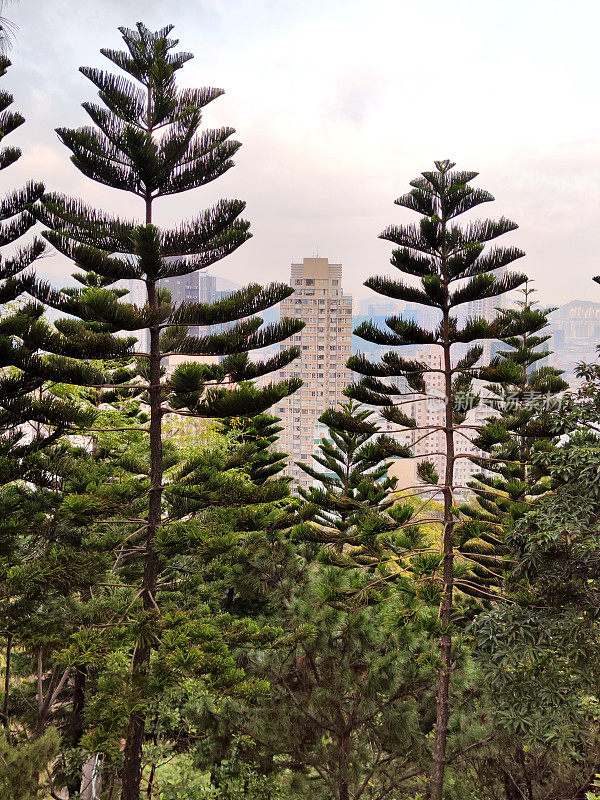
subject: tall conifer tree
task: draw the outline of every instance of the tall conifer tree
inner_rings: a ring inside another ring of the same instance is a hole
[[[320,416],[320,422],[328,427],[328,437],[323,439],[313,459],[319,466],[298,464],[317,483],[309,491],[301,489],[300,494],[317,509],[314,519],[303,527],[308,539],[321,545],[323,558],[344,566],[378,567],[381,572],[385,571],[384,562],[392,565],[392,572],[396,572],[396,562],[410,540],[410,550],[415,549],[423,538],[417,524],[409,524],[414,515],[414,508],[408,504],[400,504],[394,492],[398,480],[387,474],[392,459],[410,457],[411,449],[389,436],[381,433],[377,423],[372,420],[373,412],[352,401],[341,405],[341,409],[328,409]]]
[[[284,429],[279,425],[280,419],[267,414],[259,414],[253,417],[233,417],[223,420],[219,430],[224,434],[231,436],[240,444],[251,445],[254,451],[246,466],[250,480],[258,485],[262,484],[285,469],[287,455],[283,452],[275,449],[279,433]],[[288,483],[292,480],[289,476]]]
[[[37,222],[31,206],[42,198],[44,187],[40,182],[31,181],[22,189],[11,192],[0,201],[0,248],[10,251],[0,256],[0,440],[0,484],[8,483],[17,478],[44,481],[44,470],[36,467],[36,455],[40,449],[54,443],[68,427],[88,424],[93,416],[78,403],[63,399],[45,389],[46,381],[62,381],[74,383],[101,381],[101,373],[91,364],[70,360],[74,348],[69,338],[74,331],[73,321],[54,331],[44,319],[44,305],[31,299],[38,291],[33,265],[46,249],[44,241],[35,235],[25,244],[23,240]],[[117,355],[129,346],[127,342],[112,340],[81,325],[76,330],[85,334],[97,357]],[[14,99],[10,93],[0,90],[0,142],[24,123],[22,115],[9,109]],[[0,149],[0,170],[5,170],[21,157],[21,149],[10,145]],[[0,55],[0,77],[4,76],[11,63],[6,57]]]
[[[201,187],[228,171],[239,144],[231,139],[231,127],[199,132],[203,107],[223,93],[218,89],[177,89],[175,74],[192,55],[173,51],[178,41],[169,38],[172,25],[153,33],[139,22],[135,30],[120,28],[127,51],[103,49],[102,53],[128,75],[125,78],[92,67],[80,70],[98,89],[103,105],[87,102],[82,104],[95,126],[76,129],[58,128],[59,137],[72,152],[72,161],[81,172],[98,182],[140,197],[144,221],[124,220],[64,196],[47,195],[37,213],[50,230],[45,235],[58,250],[72,259],[80,270],[81,289],[57,292],[42,286],[37,295],[52,307],[75,317],[60,323],[62,331],[71,331],[72,355],[82,359],[95,358],[88,331],[111,340],[118,331],[148,331],[149,348],[138,357],[137,376],[128,371],[110,378],[119,386],[143,384],[149,409],[150,479],[141,596],[149,625],[157,618],[156,592],[160,563],[155,541],[163,520],[163,492],[162,425],[165,414],[217,417],[259,413],[297,388],[297,382],[280,382],[258,390],[248,385],[230,386],[277,370],[299,354],[293,347],[264,362],[250,363],[247,352],[285,339],[303,326],[292,319],[261,328],[262,319],[255,315],[291,294],[290,287],[276,283],[265,289],[255,283],[214,304],[186,303],[175,310],[158,284],[161,279],[185,275],[208,266],[230,254],[249,238],[248,223],[240,218],[245,203],[228,199],[172,229],[159,228],[153,219],[156,199]],[[143,704],[132,707],[125,747],[121,799],[138,800],[146,714]],[[131,661],[134,684],[143,688],[149,672],[153,634],[143,626]],[[121,291],[111,286],[121,278],[144,282],[148,300],[142,308],[120,301]],[[219,366],[184,362],[168,380],[163,373],[163,359],[172,356],[218,355],[227,357]],[[226,333],[192,336],[187,328],[236,322]]]
[[[491,374],[501,380],[487,386],[486,404],[496,412],[478,432],[474,443],[488,455],[472,460],[486,471],[475,475],[469,486],[474,492],[478,504],[461,504],[460,511],[466,519],[458,526],[457,537],[467,543],[476,541],[483,545],[480,552],[471,552],[472,557],[482,563],[481,579],[498,587],[502,567],[499,560],[505,552],[505,538],[512,530],[516,521],[530,510],[532,501],[552,488],[545,471],[535,463],[537,454],[551,450],[559,438],[554,419],[558,401],[557,396],[569,387],[559,370],[547,365],[536,366],[552,352],[541,348],[551,337],[547,331],[547,316],[553,308],[538,308],[532,296],[535,291],[528,282],[522,290],[523,299],[518,301],[515,308],[502,309],[499,316],[506,326],[501,340],[506,349],[500,350],[491,366]]]
[[[27,208],[41,197],[45,187],[39,182],[30,182],[24,188],[10,193],[0,202],[0,248],[10,251],[0,257],[0,367],[3,371],[0,375],[0,484],[26,476],[25,458],[57,438],[62,425],[73,419],[74,409],[47,396],[41,397],[39,392],[44,382],[44,375],[52,372],[36,351],[44,336],[45,326],[39,322],[44,307],[26,300],[25,295],[35,286],[35,277],[31,266],[44,251],[45,243],[36,236],[24,244],[23,239],[37,221]],[[0,94],[0,170],[8,168],[20,158],[21,150],[17,147],[4,145],[4,139],[24,123],[23,115],[9,109],[14,99],[11,94],[2,90]],[[0,77],[4,76],[11,63],[6,57],[0,55]]]
[[[12,43],[11,41],[13,30],[13,26],[10,20],[3,16],[5,5],[11,0],[0,0],[0,55],[4,56],[10,49]]]
[[[357,400],[379,406],[383,416],[405,428],[417,428],[417,422],[405,414],[398,403],[401,393],[392,379],[404,377],[413,391],[426,394],[426,376],[431,373],[441,374],[446,407],[443,426],[445,469],[440,485],[443,496],[442,573],[439,578],[443,591],[440,606],[441,638],[435,734],[429,792],[431,800],[442,800],[450,706],[449,695],[453,659],[452,641],[455,544],[454,469],[456,460],[455,437],[463,434],[465,395],[469,398],[468,406],[478,402],[471,388],[473,378],[479,377],[478,364],[484,351],[477,340],[498,338],[502,331],[501,321],[489,322],[482,318],[469,318],[461,327],[457,318],[457,309],[469,302],[499,296],[524,283],[527,276],[514,273],[497,274],[524,253],[515,247],[495,247],[485,252],[486,243],[515,229],[518,225],[506,219],[473,221],[459,226],[455,218],[494,198],[487,191],[469,186],[478,173],[454,170],[454,162],[435,161],[435,170],[426,172],[411,182],[412,190],[395,201],[421,216],[420,225],[389,226],[380,236],[396,245],[391,264],[403,274],[420,279],[420,286],[384,277],[369,278],[364,284],[382,295],[437,309],[441,323],[430,331],[413,321],[397,316],[386,319],[387,330],[378,329],[371,321],[361,324],[355,332],[365,340],[394,348],[412,345],[436,346],[442,353],[442,369],[435,369],[414,358],[405,358],[393,349],[375,363],[361,355],[350,358],[348,366],[365,377],[358,383],[350,386],[347,393]],[[470,344],[467,354],[458,359],[453,358],[453,346]],[[429,426],[419,436],[431,436],[435,430]],[[429,479],[435,483],[438,477],[429,472]]]
[[[5,369],[19,363],[21,354],[16,337],[27,325],[27,314],[17,314],[16,300],[34,284],[33,272],[26,270],[45,249],[45,244],[37,237],[28,245],[22,246],[10,257],[2,256],[0,263],[0,302],[3,306],[0,324],[0,367],[4,368],[0,379],[0,403],[2,410],[0,425],[2,470],[2,481],[11,480],[16,471],[8,469],[9,458],[23,438],[21,430],[23,424],[29,421],[30,414],[24,413],[22,398],[40,386],[39,382]],[[0,244],[3,249],[17,244],[36,222],[35,218],[27,209],[27,204],[35,201],[42,195],[44,187],[39,183],[30,183],[23,189],[6,196],[0,204]],[[25,123],[22,115],[9,109],[14,99],[11,94],[2,90],[0,94],[0,140],[3,146],[0,152],[0,170],[4,170],[20,158],[21,151],[18,147],[4,146],[4,138]],[[0,58],[0,77],[4,77],[11,63],[3,54]]]

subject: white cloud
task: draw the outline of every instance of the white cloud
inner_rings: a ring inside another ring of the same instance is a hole
[[[72,192],[123,213],[136,213],[136,201],[91,183],[77,174],[52,130],[58,125],[84,123],[80,102],[93,96],[93,87],[76,71],[79,64],[101,64],[100,46],[119,46],[118,24],[132,25],[139,18],[156,27],[172,21],[182,46],[197,56],[180,74],[185,84],[222,85],[228,93],[206,111],[207,125],[234,124],[244,145],[237,158],[238,167],[205,191],[159,204],[159,214],[166,223],[224,196],[245,197],[256,237],[215,270],[236,281],[281,279],[290,262],[315,251],[344,261],[349,289],[357,293],[367,275],[386,270],[390,247],[376,238],[382,228],[405,217],[392,202],[434,158],[452,157],[463,167],[481,170],[480,183],[497,195],[497,203],[484,209],[490,215],[508,214],[522,226],[513,238],[529,252],[522,266],[540,280],[541,295],[556,303],[595,292],[589,278],[598,271],[595,234],[600,182],[599,132],[600,112],[596,98],[600,59],[596,42],[600,5],[593,0],[504,0],[503,4],[468,0],[373,0],[368,5],[360,0],[173,0],[168,9],[156,0],[23,0],[11,10],[19,25],[13,67],[8,80],[28,121],[20,136],[25,155],[14,176],[41,176],[51,188]]]

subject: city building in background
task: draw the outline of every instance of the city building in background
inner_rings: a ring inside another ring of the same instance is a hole
[[[312,257],[291,265],[291,284],[295,292],[281,303],[281,316],[298,318],[305,322],[305,329],[280,346],[284,349],[291,343],[301,347],[301,356],[278,373],[279,380],[300,377],[304,383],[297,392],[279,403],[273,411],[282,419],[281,447],[289,456],[287,470],[298,486],[309,487],[313,481],[294,463],[299,461],[311,465],[312,455],[325,430],[317,421],[323,410],[344,401],[343,391],[350,380],[350,373],[345,364],[351,353],[352,297],[342,292],[342,265],[329,263],[327,258]]]
[[[203,272],[199,272],[198,297],[200,303],[214,303],[217,298],[217,287],[216,289],[217,280],[216,276]]]
[[[147,301],[147,290],[146,285],[142,280],[128,279],[118,280],[114,285],[114,288],[128,291],[121,299],[123,302],[132,304],[140,308],[144,307]],[[134,351],[143,353],[149,351],[149,331],[146,329],[136,331],[131,331],[130,335],[137,338],[137,342],[134,347]]]
[[[186,302],[214,303],[217,298],[216,277],[207,273],[197,271],[186,275],[170,277],[158,281],[158,286],[169,290],[173,306],[177,307]],[[146,304],[147,292],[145,282],[138,280],[129,279],[119,281],[115,284],[115,288],[126,289],[128,294],[123,297],[123,301],[142,307]],[[134,349],[139,352],[147,352],[149,348],[149,331],[147,329],[140,331],[135,331],[131,334],[137,337],[138,341]],[[198,336],[208,334],[208,328],[189,327],[190,335]],[[165,366],[169,369],[173,369],[181,360],[173,356]],[[202,359],[206,363],[212,363],[212,358],[207,357]]]
[[[440,372],[432,372],[425,375],[426,394],[413,394],[411,403],[404,407],[406,412],[416,420],[417,426],[415,430],[409,429],[398,435],[399,440],[411,446],[415,459],[415,465],[424,460],[432,461],[442,483],[445,470],[445,421],[446,405],[444,379]],[[468,410],[467,417],[461,430],[456,431],[454,438],[454,450],[457,457],[454,468],[454,480],[457,494],[462,494],[469,491],[467,485],[475,473],[480,472],[481,468],[472,462],[467,456],[481,456],[485,454],[472,443],[476,435],[475,427],[483,424],[487,418],[494,415],[494,410],[486,405],[483,398],[479,405]],[[432,344],[418,350],[414,358],[434,370],[442,370],[442,349]],[[398,489],[407,488],[399,482]]]
[[[304,330],[285,343],[251,353],[251,358],[264,358],[293,343],[301,348],[301,357],[279,373],[278,379],[300,377],[304,383],[295,395],[280,402],[271,412],[281,418],[283,430],[278,445],[289,454],[288,472],[299,486],[310,486],[312,481],[294,462],[310,463],[320,439],[327,432],[317,421],[323,410],[345,401],[343,390],[354,377],[345,365],[350,354],[359,352],[377,361],[390,347],[367,342],[352,334],[353,329],[367,319],[385,330],[388,317],[399,315],[429,329],[439,324],[439,310],[415,304],[373,297],[359,300],[359,315],[352,316],[352,299],[342,289],[342,265],[330,263],[328,259],[315,257],[291,265],[291,284],[295,293],[277,307],[261,313],[265,324],[277,321],[280,315],[301,318],[306,324]],[[443,430],[445,407],[440,374],[426,375],[427,396],[415,395],[401,378],[399,386],[408,403],[404,410],[416,418],[418,428],[427,428],[431,433],[423,439],[424,431],[398,430],[397,426],[385,421],[374,408],[373,418],[382,430],[412,447],[416,459],[399,461],[391,470],[399,477],[399,487],[417,484],[416,465],[424,459],[433,461],[441,480],[445,468]],[[548,364],[565,370],[565,379],[576,385],[575,367],[578,362],[596,360],[596,345],[600,337],[600,302],[573,300],[550,314],[551,341],[547,343],[548,357],[537,363],[536,367]],[[238,286],[202,271],[188,275],[164,279],[159,284],[169,290],[175,306],[185,302],[211,303],[227,298]],[[511,306],[511,299],[502,297],[468,303],[461,311],[458,323],[462,326],[468,319],[482,317],[491,322],[502,308]],[[402,349],[404,356],[423,361],[433,368],[440,366],[441,350],[435,346],[410,346]],[[125,300],[142,307],[146,301],[146,287],[142,281],[120,281],[116,286],[129,290]],[[455,462],[456,485],[464,488],[479,468],[465,456]],[[455,439],[455,453],[462,456],[482,454],[471,442],[476,431],[466,428]],[[465,425],[478,426],[495,412],[485,404],[485,391],[479,406],[469,412]],[[505,347],[500,341],[483,341],[484,351],[481,363],[486,363]],[[189,330],[194,335],[223,332],[234,323]],[[139,331],[136,349],[143,352],[148,348],[147,331]],[[171,371],[181,359],[174,356],[165,366]],[[465,354],[459,346],[452,355],[456,359]],[[204,362],[218,361],[220,357],[203,357]]]
[[[392,316],[401,312],[404,307],[404,301],[386,300],[371,297],[369,298],[361,299],[358,304],[359,315],[368,317],[385,316]]]
[[[597,345],[600,338],[600,303],[594,301],[574,300],[557,308],[549,317],[552,340],[549,345],[553,353],[549,360],[549,364],[564,371],[563,377],[574,387],[578,382],[575,372],[577,364],[583,361],[593,363],[597,361]]]

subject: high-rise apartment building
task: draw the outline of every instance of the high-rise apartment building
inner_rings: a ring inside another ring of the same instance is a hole
[[[123,296],[122,301],[133,304],[141,309],[147,302],[147,291],[145,283],[141,280],[127,279],[123,279],[118,281],[114,284],[114,288],[127,290],[127,294]],[[138,331],[132,331],[127,334],[137,338],[137,342],[134,347],[135,352],[148,352],[150,346],[149,339],[149,331],[146,329]]]
[[[442,484],[444,479],[446,442],[444,433],[446,405],[444,379],[441,372],[432,372],[424,376],[427,392],[424,396],[416,394],[409,408],[410,415],[417,421],[417,430],[407,430],[402,439],[411,446],[417,461],[427,460],[433,462]],[[468,491],[467,484],[481,468],[472,462],[467,456],[484,456],[483,452],[474,445],[473,441],[476,435],[475,427],[483,425],[487,418],[494,415],[493,409],[481,402],[476,407],[468,409],[466,405],[467,416],[463,428],[454,434],[454,449],[457,457],[454,468],[454,481],[458,495]],[[416,352],[415,359],[432,369],[439,370],[443,368],[441,347],[430,345]]]
[[[214,303],[217,298],[216,283],[216,277],[206,273],[198,271],[186,275],[169,277],[158,281],[159,287],[169,289],[173,305],[177,307],[186,302]],[[143,307],[147,301],[147,291],[144,282],[140,280],[127,279],[119,281],[115,284],[116,288],[127,288],[128,294],[123,297],[124,301]],[[210,356],[196,357],[171,356],[162,363],[169,373],[184,361],[199,360],[205,363],[218,362],[218,358]],[[146,353],[149,349],[149,330],[144,330],[130,332],[137,337],[136,351]],[[199,328],[194,326],[189,328],[189,334],[195,336],[208,334],[213,329],[206,327]]]
[[[199,272],[193,272],[188,274],[161,279],[157,284],[162,288],[168,289],[171,295],[171,302],[176,308],[185,302],[198,302],[199,298]]]
[[[493,322],[499,314],[501,309],[510,307],[513,296],[509,293],[496,296],[473,300],[459,308],[458,317],[459,326],[464,324],[468,320],[483,318],[489,323]],[[485,339],[478,342],[484,349],[479,364],[488,364],[496,354],[501,344],[496,340]],[[503,279],[508,273],[507,267],[501,267],[491,272],[497,280]],[[462,347],[455,347],[454,353],[463,355],[470,345],[466,345]]]
[[[197,271],[185,275],[169,277],[158,281],[158,285],[169,290],[173,305],[177,307],[186,302],[214,303],[216,298],[216,276]],[[125,288],[129,293],[122,298],[126,302],[132,303],[140,307],[144,306],[147,300],[147,291],[144,282],[140,280],[127,279],[119,281],[114,285],[118,288]],[[135,349],[144,353],[149,347],[149,335],[147,330],[132,333],[139,339]],[[206,334],[208,330],[190,327],[190,335]]]
[[[217,294],[216,283],[216,277],[207,273],[199,272],[199,293],[198,298],[201,303],[209,303],[211,304],[215,302]]]
[[[413,402],[408,407],[411,416],[416,420],[417,428],[410,431],[412,449],[415,456],[419,461],[428,460],[434,463],[438,472],[442,477],[445,460],[440,454],[445,451],[445,443],[443,431],[439,429],[445,425],[445,389],[443,376],[440,371],[436,371],[423,375],[427,392],[423,395],[415,394]],[[433,370],[442,370],[442,349],[434,345],[430,345],[418,351],[415,357],[417,361],[426,365]]]
[[[300,461],[311,465],[312,455],[324,432],[317,419],[326,408],[334,406],[344,399],[342,392],[351,378],[345,364],[351,353],[352,298],[342,292],[342,265],[329,263],[328,259],[315,257],[291,265],[291,283],[295,293],[281,303],[281,317],[296,317],[306,323],[305,328],[293,338],[293,343],[301,348],[301,356],[278,373],[281,380],[300,376],[304,384],[295,394],[279,403],[274,410],[282,419],[281,447],[289,454],[288,473],[293,476],[298,485],[309,487],[313,481],[294,463]],[[281,346],[284,350],[290,344],[289,340]]]

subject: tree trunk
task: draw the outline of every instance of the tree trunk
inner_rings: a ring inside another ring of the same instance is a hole
[[[83,764],[80,792],[81,800],[100,800],[102,793],[102,760],[100,754],[94,754]]]
[[[338,740],[339,752],[338,771],[338,794],[339,800],[350,800],[350,796],[348,776],[350,765],[350,738],[346,731]]]
[[[9,704],[10,692],[11,665],[12,645],[12,634],[7,634],[6,654],[6,658],[3,701],[2,708],[2,721],[6,731],[7,742],[10,744]]]
[[[83,734],[83,716],[85,705],[85,695],[87,676],[87,667],[80,665],[75,668],[72,711],[68,734],[68,740],[71,747],[76,748],[80,745]],[[73,796],[79,791],[83,778],[83,771],[82,774],[69,779],[67,786],[69,796]]]
[[[149,382],[150,420],[149,437],[151,466],[148,517],[142,590],[143,609],[153,613],[156,609],[155,597],[158,578],[158,557],[155,547],[156,533],[161,523],[162,511],[162,490],[163,468],[162,443],[162,418],[160,373],[161,363],[159,322],[150,327]],[[131,714],[125,744],[121,800],[139,800],[142,771],[142,751],[145,731],[146,711],[138,708]],[[151,649],[150,641],[144,640],[137,643],[132,666],[133,679],[142,682],[149,672]],[[155,312],[158,308],[157,288],[154,278],[147,278],[146,283],[149,308]],[[152,198],[146,197],[146,225],[152,224]],[[148,87],[148,125],[150,130],[152,100],[150,87]]]
[[[447,737],[450,712],[449,702],[450,680],[452,665],[452,640],[449,628],[452,616],[454,583],[453,574],[454,548],[453,492],[454,450],[454,430],[451,397],[452,384],[451,355],[449,340],[449,309],[445,308],[443,314],[443,349],[446,403],[445,420],[446,459],[444,485],[443,574],[443,594],[440,606],[440,621],[442,628],[442,634],[440,640],[440,653],[441,667],[438,678],[436,698],[436,720],[429,795],[430,800],[442,800],[446,755]]]
[[[158,556],[155,549],[155,539],[157,530],[161,522],[162,496],[162,417],[161,402],[159,328],[156,326],[150,329],[150,436],[151,482],[142,593],[144,611],[153,612],[157,609],[155,599],[158,576]],[[142,750],[144,738],[146,712],[140,709],[133,712],[130,717],[124,754],[123,778],[121,800],[139,800],[139,795],[142,772]],[[151,644],[145,640],[137,643],[133,661],[133,677],[141,681],[147,676],[150,664]],[[148,281],[148,298],[150,307],[156,309],[158,304],[155,283]]]
[[[532,783],[531,777],[528,770],[524,751],[522,747],[517,747],[517,759],[520,764],[522,769],[523,777],[527,790],[527,800],[534,800],[533,788]]]
[[[506,800],[523,800],[523,795],[515,784],[514,780],[508,773],[504,773],[504,791]]]

